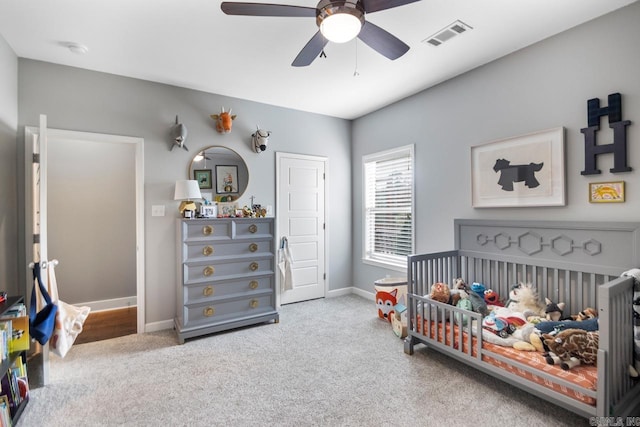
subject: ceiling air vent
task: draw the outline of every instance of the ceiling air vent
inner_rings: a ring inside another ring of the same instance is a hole
[[[457,20],[443,29],[432,35],[421,42],[429,44],[433,46],[438,46],[454,37],[467,31],[473,28],[466,24],[461,21]]]

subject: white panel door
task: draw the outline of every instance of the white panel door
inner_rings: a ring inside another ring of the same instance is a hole
[[[326,284],[325,275],[325,176],[326,158],[283,153],[277,153],[278,192],[276,209],[278,229],[278,245],[283,237],[287,238],[292,260],[292,289],[284,290],[282,284],[282,280],[279,276],[280,304],[284,304],[324,297]]]

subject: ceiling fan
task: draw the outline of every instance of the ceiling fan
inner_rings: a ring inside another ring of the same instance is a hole
[[[221,10],[228,15],[260,16],[279,17],[315,17],[319,30],[308,42],[293,61],[292,66],[298,67],[310,65],[316,57],[320,55],[328,41],[340,43],[346,42],[356,37],[360,38],[363,42],[387,58],[394,60],[402,56],[409,50],[409,46],[396,37],[385,30],[365,20],[365,14],[393,8],[415,2],[420,0],[320,0],[316,8],[300,6],[259,3],[233,2],[221,2]]]

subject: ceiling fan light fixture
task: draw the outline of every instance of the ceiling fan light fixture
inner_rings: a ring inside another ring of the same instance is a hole
[[[364,12],[360,7],[359,3],[355,4],[346,2],[340,5],[333,4],[328,0],[323,8],[320,4],[317,19],[317,23],[323,36],[328,40],[335,43],[345,43],[357,37],[364,23]]]

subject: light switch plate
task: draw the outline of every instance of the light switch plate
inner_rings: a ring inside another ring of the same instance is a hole
[[[165,216],[165,206],[163,205],[153,205],[152,208],[151,215],[154,217]]]

